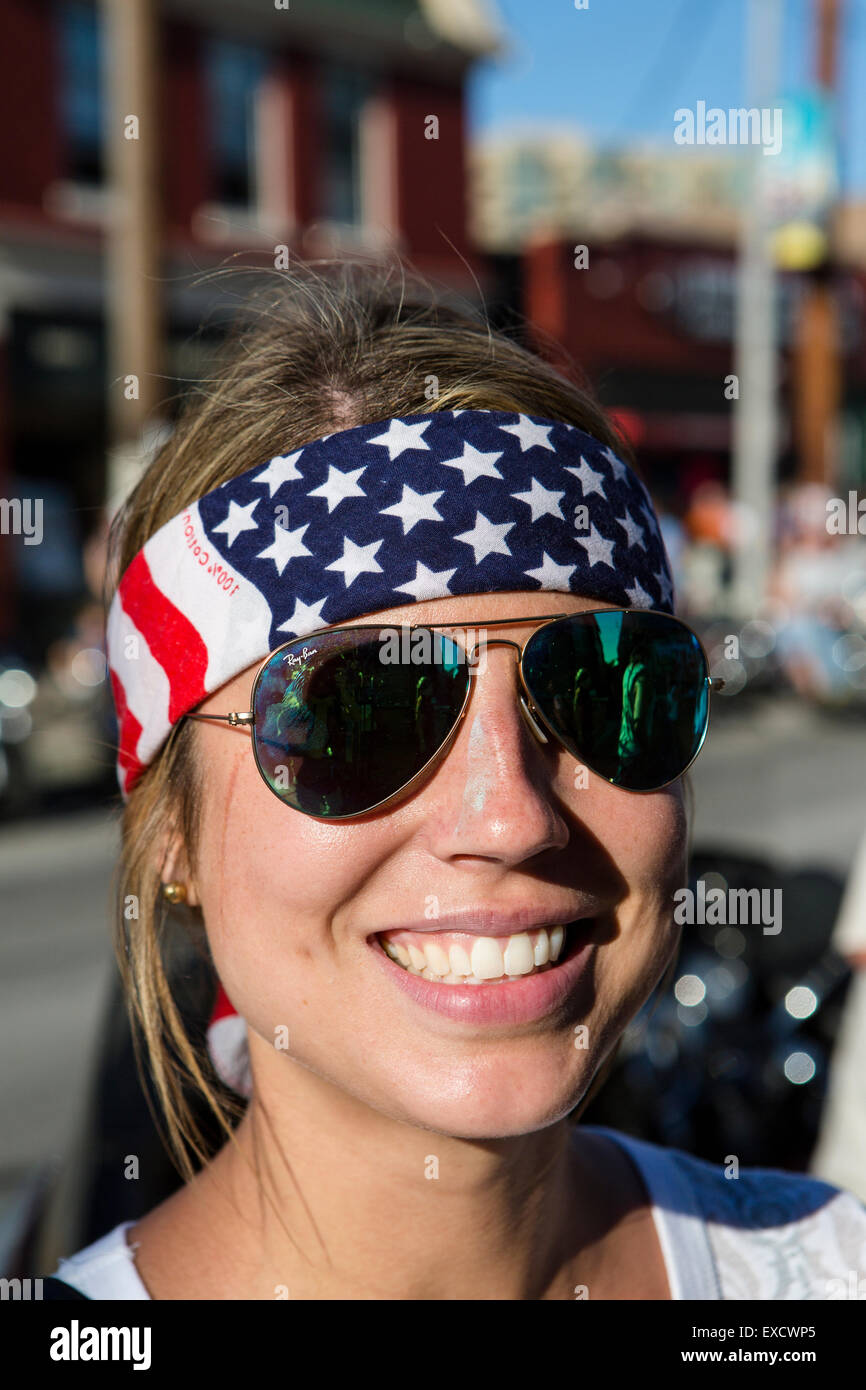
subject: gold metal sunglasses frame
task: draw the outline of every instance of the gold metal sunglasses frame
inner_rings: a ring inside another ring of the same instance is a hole
[[[505,637],[483,642],[484,647],[511,646],[518,652],[518,674],[523,693],[519,696],[519,708],[532,733],[541,744],[548,744],[551,739],[570,755],[574,756],[535,704],[523,674],[523,656],[527,645],[541,628],[564,619],[614,612],[630,613],[638,611],[663,617],[685,629],[698,642],[708,672],[709,659],[699,636],[683,620],[658,610],[609,608],[484,621],[404,624],[386,623],[347,624],[319,629],[304,636],[290,639],[265,657],[253,677],[248,712],[231,711],[227,714],[187,713],[183,718],[227,722],[231,727],[246,728],[251,734],[255,718],[256,691],[263,672],[276,655],[300,641],[306,642],[321,636],[344,632],[399,629],[440,631],[459,629],[477,631],[499,626],[534,626],[534,630],[522,645]],[[444,758],[456,738],[469,706],[473,682],[469,678],[462,706],[448,735],[419,771],[387,797],[364,810],[341,816],[320,816],[293,806],[271,785],[260,763],[254,738],[252,745],[257,768],[269,790],[288,808],[315,819],[330,822],[357,819],[390,806],[421,784]],[[674,778],[646,792],[623,788],[639,795],[660,791],[682,777],[700,753],[709,731],[710,705],[699,744],[688,764]],[[723,679],[706,675],[705,680],[710,692],[723,690],[725,683]],[[471,667],[482,643],[474,643],[468,650],[461,646]],[[595,773],[611,785],[617,785],[599,773]],[[590,763],[584,760],[588,769],[595,772]]]

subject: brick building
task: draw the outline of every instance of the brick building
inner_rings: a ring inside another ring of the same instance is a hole
[[[582,368],[607,405],[617,410],[658,493],[683,495],[701,477],[729,477],[734,406],[725,381],[736,369],[734,359],[738,239],[744,168],[736,153],[636,145],[615,150],[596,146],[574,128],[518,129],[480,137],[470,150],[470,226],[475,243],[497,264],[514,268],[523,313],[531,324]],[[840,206],[835,223],[834,281],[839,312],[843,388],[838,487],[866,489],[866,210],[861,203]],[[799,310],[809,283],[801,272],[781,271],[777,283],[779,363],[780,476],[786,478],[796,463],[797,371],[794,348]]]
[[[240,251],[262,251],[281,243],[301,257],[394,247],[420,270],[474,296],[472,273],[484,273],[467,240],[464,86],[472,63],[496,49],[499,40],[477,0],[294,0],[286,7],[260,0],[155,0],[158,28],[157,101],[161,130],[158,164],[164,310],[166,397],[176,393],[179,380],[195,376],[199,359],[192,335],[212,305],[213,291],[195,284],[201,272]],[[81,592],[80,550],[105,498],[107,452],[105,239],[109,202],[105,164],[106,81],[104,17],[100,5],[79,0],[0,0],[0,496],[41,496],[51,542],[29,548],[0,536],[0,642],[14,635],[34,661],[40,645],[58,634]],[[424,135],[431,114],[438,123],[436,140]]]

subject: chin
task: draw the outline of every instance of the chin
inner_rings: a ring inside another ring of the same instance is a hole
[[[530,1060],[486,1058],[439,1069],[437,1075],[427,1075],[426,1084],[407,1092],[404,1085],[396,1104],[381,1106],[406,1123],[450,1137],[480,1141],[514,1137],[541,1131],[566,1117],[579,1103],[591,1083],[596,1064],[583,1053],[582,1062],[575,1066],[573,1046],[566,1040],[572,1056],[563,1060],[561,1053],[552,1055],[550,1047],[540,1049],[540,1055]]]

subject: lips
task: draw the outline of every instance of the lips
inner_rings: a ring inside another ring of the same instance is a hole
[[[470,918],[462,918],[463,930],[441,931],[441,923],[428,923],[416,934],[409,928],[389,929],[367,940],[376,961],[397,988],[415,1005],[456,1021],[474,1025],[519,1024],[541,1020],[566,1009],[585,972],[594,948],[596,918],[582,917],[565,925],[562,948],[557,960],[535,966],[534,949],[543,931],[550,940],[556,927],[538,928],[523,933],[502,931],[492,939],[505,965],[503,946],[507,950],[515,936],[527,935],[533,945],[533,968],[522,974],[503,973],[484,979],[459,975],[451,968],[441,976],[430,966],[428,952],[423,951],[424,968],[402,965],[389,954],[398,944],[408,953],[410,943],[419,951],[425,938],[444,952],[443,938],[464,949],[471,944],[470,964],[474,966],[474,952],[480,946],[479,964],[483,964],[488,947],[480,943],[491,940],[476,930],[467,930]],[[524,946],[516,948],[526,962]],[[446,960],[452,966],[450,945]],[[457,965],[464,965],[458,954]],[[516,959],[513,951],[509,965]]]

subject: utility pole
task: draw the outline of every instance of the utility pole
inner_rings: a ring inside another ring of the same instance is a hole
[[[735,403],[732,482],[739,523],[733,556],[732,604],[737,617],[753,617],[765,597],[772,556],[777,440],[777,341],[775,279],[766,178],[767,157],[759,143],[748,147],[750,166],[749,188],[742,213],[738,272],[735,341],[735,370],[738,380],[738,396]],[[749,106],[772,109],[777,99],[781,22],[781,0],[749,0],[747,20],[747,99]]]
[[[838,312],[832,281],[834,258],[832,212],[828,212],[828,248],[821,264],[808,274],[798,317],[792,361],[792,402],[800,481],[834,485],[837,469],[835,428],[842,394]],[[841,0],[813,0],[816,65],[814,74],[820,88],[829,98],[835,94],[837,83],[837,61]]]
[[[106,252],[106,304],[110,433],[113,447],[108,492],[115,497],[124,492],[135,473],[145,426],[153,423],[160,398],[161,343],[160,234],[156,178],[159,142],[156,72],[157,29],[153,0],[101,0],[106,36],[106,75],[108,91],[106,146],[110,193],[110,221]]]

